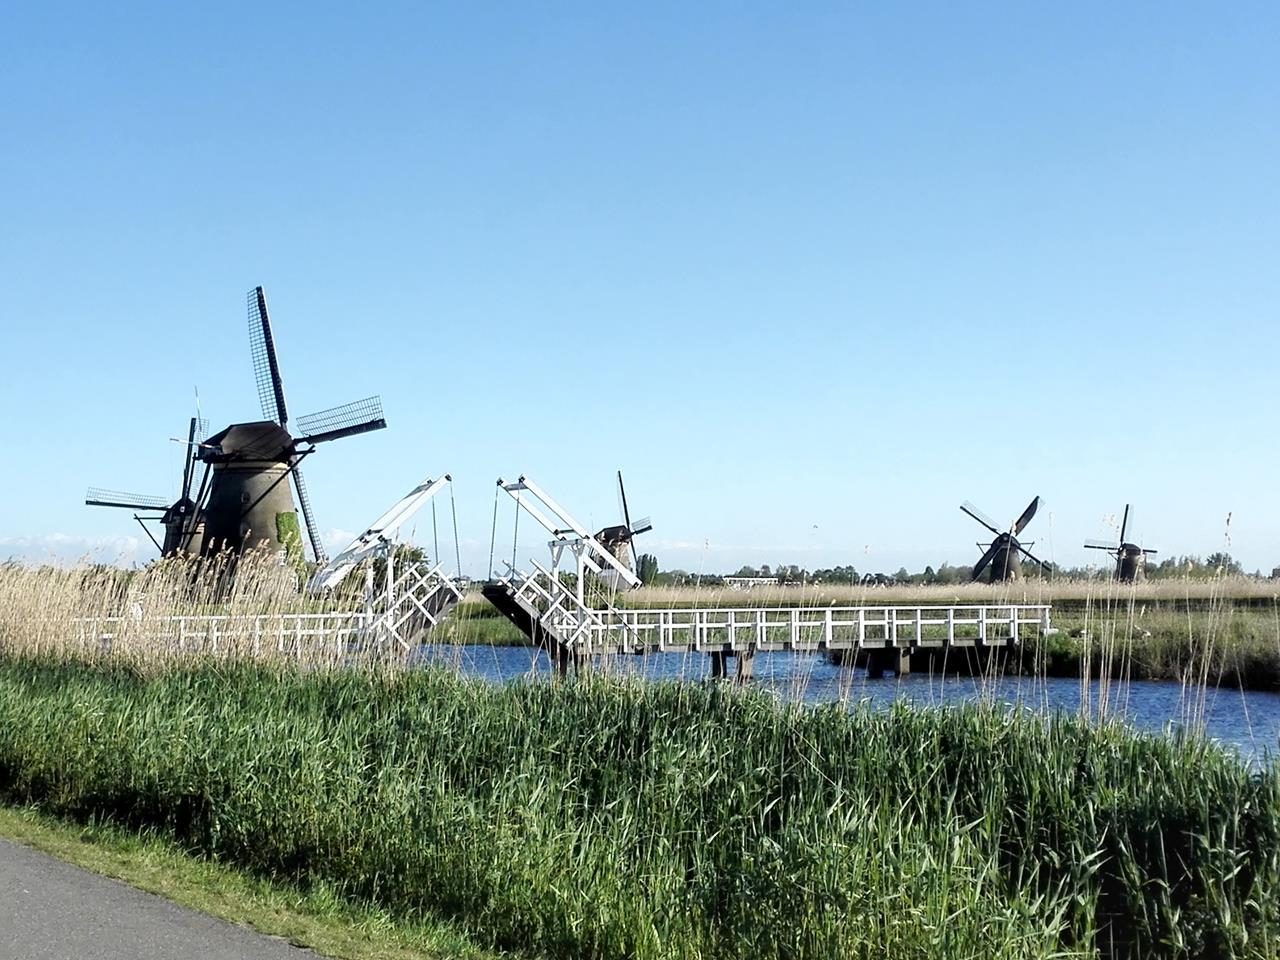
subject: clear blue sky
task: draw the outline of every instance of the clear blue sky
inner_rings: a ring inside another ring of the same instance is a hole
[[[0,15],[0,306],[6,361],[0,383],[0,554],[131,553],[129,515],[81,505],[86,485],[170,494],[195,384],[213,428],[259,416],[246,339],[244,291],[266,286],[294,415],[380,392],[391,428],[324,447],[307,466],[319,520],[334,540],[361,529],[422,476],[453,472],[468,573],[487,568],[494,478],[528,473],[592,525],[615,522],[614,469],[624,469],[634,510],[655,517],[645,544],[666,566],[721,571],[745,562],[887,569],[976,560],[975,525],[956,508],[967,498],[1005,522],[1038,493],[1046,504],[1028,531],[1042,554],[1068,565],[1098,558],[1079,546],[1132,500],[1140,537],[1166,554],[1221,550],[1230,511],[1230,550],[1250,568],[1280,564],[1275,405],[1280,287],[1280,8],[1273,4],[650,4],[625,12],[609,4],[123,5],[9,4]]]

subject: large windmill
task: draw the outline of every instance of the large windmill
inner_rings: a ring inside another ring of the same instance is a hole
[[[327,560],[299,465],[319,444],[386,427],[380,399],[372,397],[299,418],[297,438],[289,433],[287,408],[264,290],[259,286],[248,293],[248,315],[254,371],[264,420],[233,424],[199,445],[199,457],[212,472],[203,515],[205,525],[202,554],[223,550],[237,551],[260,546],[278,550],[301,550],[300,535],[289,478],[296,492],[315,560],[322,564]]]
[[[1037,495],[1007,530],[1000,530],[988,516],[968,501],[961,505],[960,509],[984,526],[993,534],[994,538],[973,570],[973,580],[979,580],[985,569],[990,568],[989,579],[992,583],[1021,578],[1021,559],[1023,555],[1047,571],[1049,566],[1035,557],[1017,539],[1036,513],[1041,500]]]
[[[633,523],[630,517],[621,470],[617,474],[618,495],[624,523],[603,528],[594,536],[614,557],[633,571],[638,571],[638,559],[634,539],[637,535],[653,530],[653,525],[648,516]]]
[[[95,488],[88,489],[85,502],[89,505],[135,510],[134,517],[164,556],[186,553],[198,553],[201,549],[203,530],[202,514],[198,507],[199,494],[192,500],[191,489],[199,445],[207,424],[197,417],[191,417],[188,438],[185,446],[183,478],[179,497],[172,502],[163,497],[132,494]],[[163,543],[156,541],[144,521],[158,519],[165,529]]]
[[[1139,578],[1145,566],[1146,555],[1152,555],[1158,552],[1153,549],[1147,549],[1125,540],[1130,516],[1130,505],[1126,503],[1119,538],[1119,544],[1111,544],[1096,540],[1087,540],[1084,544],[1084,548],[1105,550],[1116,558],[1115,579],[1122,582],[1134,582]]]

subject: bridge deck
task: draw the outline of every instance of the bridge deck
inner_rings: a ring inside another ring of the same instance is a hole
[[[1048,626],[1049,607],[1038,605],[987,605],[965,606],[875,606],[843,607],[660,609],[612,611],[600,625],[591,625],[589,647],[613,647],[622,652],[685,652],[691,650],[753,649],[759,651],[803,651],[898,648],[913,649],[953,646],[997,646],[1018,642],[1030,628],[1038,631]]]

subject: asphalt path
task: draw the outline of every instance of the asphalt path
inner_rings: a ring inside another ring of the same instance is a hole
[[[287,943],[176,905],[156,896],[86,871],[26,847],[0,839],[0,960],[219,960],[311,960],[319,955]]]

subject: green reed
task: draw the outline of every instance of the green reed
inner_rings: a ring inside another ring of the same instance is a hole
[[[195,850],[269,875],[326,881],[350,898],[374,901],[407,918],[426,913],[455,917],[481,941],[529,953],[567,957],[828,957],[1273,956],[1280,903],[1280,784],[1274,771],[1252,772],[1235,757],[1199,740],[1144,736],[1113,726],[976,708],[871,710],[783,705],[764,693],[702,685],[629,683],[602,679],[495,686],[444,671],[345,670],[224,662],[147,671],[111,660],[8,654],[0,657],[0,785],[9,797],[77,817],[103,817],[163,831]]]

